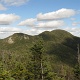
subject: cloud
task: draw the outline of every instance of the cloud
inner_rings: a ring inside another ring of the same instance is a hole
[[[7,5],[12,6],[17,6],[22,5],[30,0],[1,0],[1,2]]]
[[[78,28],[72,27],[67,27],[64,29],[71,32],[75,32],[79,30]]]
[[[51,21],[38,23],[37,27],[38,25],[38,27],[49,28],[53,27],[54,28],[60,27],[65,25],[64,21],[60,20],[54,20],[56,21]]]
[[[0,39],[6,38],[7,37],[15,33],[24,33],[30,35],[36,35],[44,31],[45,30],[35,28],[25,29],[27,30],[23,29],[23,30],[19,28],[13,27],[0,27]]]
[[[6,38],[7,37],[15,33],[19,33],[23,31],[19,28],[13,27],[0,27],[0,39]]]
[[[55,28],[63,26],[65,24],[64,21],[60,20],[49,21],[45,22],[47,21],[43,22],[40,22],[35,19],[31,18],[32,19],[27,19],[23,21],[22,21],[17,25],[20,26],[26,26],[38,28],[53,28],[51,27]]]
[[[76,36],[80,37],[80,28],[75,27],[69,28],[71,27],[68,27],[63,30],[65,30]]]
[[[4,6],[5,5],[0,4],[0,10],[7,10],[6,6],[5,8]]]
[[[76,20],[76,18],[71,18],[72,21]]]
[[[35,28],[32,28],[28,30],[24,30],[23,33],[31,35],[37,35],[42,32],[43,32],[43,30]]]
[[[70,18],[73,16],[78,13],[76,12],[78,11],[76,11],[72,9],[65,9],[63,8],[54,12],[51,12],[43,14],[41,13],[36,16],[38,17],[34,19],[34,18],[27,19],[23,21],[22,21],[17,25],[22,26],[29,26],[30,27],[29,30],[24,30],[21,32],[31,35],[36,35],[44,31],[50,31],[56,29],[63,29],[63,27],[65,24],[64,20],[65,18],[69,18],[73,21],[76,19],[74,18]],[[80,30],[79,28],[79,31],[77,27],[76,29],[74,28],[67,28],[63,30],[66,30],[73,34],[74,35],[76,35]]]
[[[28,29],[26,30],[24,30],[21,32],[29,35],[34,35],[32,36],[37,35],[47,30],[48,31],[52,31],[54,29],[50,28],[51,29],[43,28],[45,29],[41,28],[34,28],[36,27]]]
[[[22,21],[17,25],[22,26],[27,26],[39,28],[41,27],[42,28],[55,28],[63,26],[65,24],[63,20],[62,22],[62,19],[67,18],[68,18],[75,15],[76,13],[77,15],[77,11],[76,11],[72,9],[69,9],[63,8],[56,11],[47,13],[44,14],[40,13],[36,16],[38,17],[34,19],[33,18],[24,20],[25,21]]]
[[[0,14],[0,25],[8,25],[19,19],[21,18],[17,15],[13,14]]]
[[[29,19],[25,19],[27,20],[22,21],[17,25],[21,26],[35,26],[35,22],[38,20],[31,18]]]
[[[76,11],[72,9],[69,9],[64,8],[60,9],[54,12],[45,13],[45,14],[40,13],[37,15],[37,19],[40,20],[54,20],[59,19],[68,18],[76,14]]]
[[[72,26],[76,26],[80,24],[80,22],[74,22],[73,21]]]
[[[20,32],[22,30],[20,28],[12,27],[0,27],[0,32],[4,32],[2,33],[9,32]]]

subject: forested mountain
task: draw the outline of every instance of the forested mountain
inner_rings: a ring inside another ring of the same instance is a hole
[[[77,44],[80,44],[80,38],[74,36],[68,32],[63,30],[55,30],[51,31],[46,31],[40,34],[35,36],[31,36],[26,34],[20,33],[16,33],[11,36],[7,37],[8,38],[2,39],[0,41],[0,80],[80,80],[80,71],[79,67],[78,62]],[[41,42],[43,43],[40,43]]]

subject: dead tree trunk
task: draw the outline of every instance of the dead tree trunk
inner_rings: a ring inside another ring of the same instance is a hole
[[[41,61],[41,80],[45,79],[44,78],[43,75],[44,71],[43,73],[43,67],[42,58]]]
[[[79,48],[79,44],[77,45],[78,51],[78,63],[80,67],[80,55]]]

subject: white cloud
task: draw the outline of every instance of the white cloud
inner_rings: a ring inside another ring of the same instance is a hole
[[[54,28],[60,27],[64,25],[65,24],[64,21],[60,20],[54,20],[56,21],[51,21],[38,23],[37,27],[38,25],[38,27],[49,28],[53,27]]]
[[[23,32],[21,33],[23,33],[31,35],[37,35],[41,33],[42,32],[48,30],[46,31],[50,31],[58,27],[60,27],[64,25],[64,21],[60,20],[50,21],[45,22],[47,21],[43,22],[44,21],[40,22],[36,20],[38,19],[29,18],[31,19],[27,19],[23,21],[22,21],[17,25],[22,26],[26,26],[31,27],[29,29],[21,31]]]
[[[73,21],[72,26],[76,26],[80,24],[80,22],[74,22]]]
[[[60,20],[49,21],[45,22],[47,21],[43,22],[40,22],[35,19],[31,18],[32,19],[27,19],[23,21],[22,21],[17,25],[22,26],[26,26],[38,28],[55,28],[63,26],[65,24],[64,21]]]
[[[32,28],[28,30],[24,30],[23,33],[31,35],[37,35],[42,32],[43,32],[43,30],[34,28]]]
[[[6,6],[5,8],[4,6],[5,5],[0,4],[0,10],[7,10]]]
[[[78,28],[72,27],[68,27],[64,28],[64,29],[70,32],[74,32],[78,31]]]
[[[76,36],[80,37],[80,28],[76,27],[71,27],[73,28],[69,27],[67,27],[63,30],[65,30]]]
[[[12,6],[17,6],[22,5],[30,0],[1,0],[1,2],[7,5]]]
[[[7,37],[15,33],[18,33],[23,31],[19,28],[13,27],[0,27],[0,39],[6,38]]]
[[[4,38],[8,37],[14,33],[8,33],[0,32],[0,39],[4,39]]]
[[[37,19],[40,20],[52,20],[59,19],[68,18],[76,14],[76,11],[72,9],[67,9],[64,8],[60,9],[54,12],[45,13],[45,14],[40,13],[37,15]]]
[[[19,28],[13,27],[0,27],[0,39],[6,38],[7,37],[15,33],[24,33],[30,35],[37,35],[42,32],[45,30],[33,28],[27,29],[25,30],[24,28],[23,30]]]
[[[71,18],[72,21],[76,20],[76,18]]]
[[[22,30],[20,28],[12,27],[0,27],[0,32],[5,32],[3,33],[8,32],[20,32]]]
[[[32,19],[34,18],[23,20],[25,21],[22,21],[17,25],[22,26],[27,26],[39,28],[41,27],[44,28],[55,28],[59,27],[64,26],[64,21],[63,21],[60,19],[68,18],[76,14],[76,11],[72,9],[67,9],[64,8],[60,9],[54,12],[51,12],[43,14],[41,13],[37,15],[37,19]],[[41,22],[40,23],[40,21],[41,21]]]
[[[0,25],[8,25],[17,20],[21,18],[17,15],[13,14],[0,14]]]
[[[22,26],[35,26],[35,22],[38,20],[32,18],[31,19],[27,19],[23,21],[22,21],[17,25]]]
[[[29,28],[31,29],[24,30],[21,32],[29,35],[34,35],[32,36],[37,35],[47,30],[48,31],[54,30],[51,28],[50,29],[44,28],[45,29],[41,28]]]

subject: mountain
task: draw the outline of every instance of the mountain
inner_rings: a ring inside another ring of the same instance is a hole
[[[47,53],[52,54],[57,56],[58,58],[59,59],[66,63],[71,64],[74,66],[73,64],[74,64],[78,61],[76,60],[77,56],[77,44],[80,44],[80,38],[79,38],[75,36],[74,36],[68,32],[63,30],[54,30],[50,32],[48,31],[46,31],[38,35],[41,36],[46,43],[45,44],[46,47],[48,51],[47,52]]]
[[[62,66],[63,65],[64,65],[64,69],[62,69],[67,71],[69,68],[72,74],[72,71],[71,71],[74,67],[77,63],[78,65],[77,55],[78,57],[77,50],[77,44],[80,44],[80,38],[72,35],[72,34],[66,31],[62,30],[55,30],[51,31],[46,31],[38,35],[34,36],[29,35],[21,33],[16,33],[4,39],[1,39],[0,42],[0,56],[1,54],[0,60],[4,59],[5,61],[7,58],[8,62],[6,60],[5,62],[6,64],[9,63],[8,67],[9,66],[10,64],[13,65],[13,64],[10,63],[9,58],[8,60],[9,55],[13,56],[12,61],[12,63],[16,63],[13,61],[17,60],[16,61],[22,62],[19,64],[24,63],[25,66],[26,62],[28,64],[30,63],[27,61],[31,61],[30,56],[32,56],[31,51],[30,53],[30,49],[36,41],[37,41],[41,38],[43,39],[44,43],[44,55],[43,57],[45,61],[46,59],[46,62],[44,63],[48,64],[48,67],[52,70],[56,72],[58,74],[57,70],[61,70]],[[5,56],[3,59],[2,53],[4,53],[4,57]],[[8,71],[8,68],[10,69],[12,67],[9,67],[7,68]],[[23,57],[24,55],[25,59]],[[47,80],[46,78],[45,80]]]
[[[16,33],[2,40],[0,40],[0,44],[3,46],[0,46],[1,51],[2,49],[5,50],[3,49],[8,50],[12,50],[12,51],[14,50],[18,52],[20,50],[24,52],[25,51],[26,53],[26,49],[27,50],[31,47],[33,43],[37,41],[40,37],[44,40],[44,48],[46,49],[46,53],[55,55],[59,58],[57,59],[61,58],[59,59],[66,62],[66,63],[70,62],[69,64],[75,65],[74,64],[78,61],[76,60],[77,54],[77,44],[79,44],[80,42],[80,38],[79,38],[75,36],[74,36],[68,32],[63,30],[55,30],[51,31],[46,31],[36,36],[31,36],[26,34],[20,33]]]

